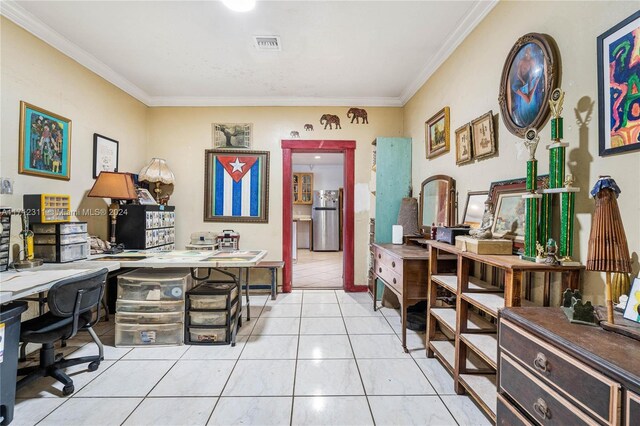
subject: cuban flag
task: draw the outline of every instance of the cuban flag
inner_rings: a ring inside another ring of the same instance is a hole
[[[217,156],[213,165],[213,186],[215,190],[215,196],[213,200],[213,211],[215,216],[259,217],[261,210],[259,192],[261,185],[260,179],[262,166],[259,156]]]

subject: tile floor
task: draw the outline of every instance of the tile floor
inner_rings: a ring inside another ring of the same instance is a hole
[[[341,290],[305,290],[281,295],[273,302],[266,296],[252,296],[252,320],[242,326],[237,346],[187,346],[151,348],[114,348],[114,323],[99,323],[96,328],[105,346],[105,358],[97,372],[86,372],[81,365],[68,370],[74,379],[76,391],[71,397],[62,397],[60,384],[50,379],[42,379],[19,392],[13,425],[239,425],[484,425],[489,423],[469,397],[454,395],[452,378],[435,359],[427,359],[424,348],[424,334],[409,331],[410,355],[402,351],[398,334],[400,330],[399,313],[392,309],[372,310],[370,296],[365,293],[345,293]],[[71,341],[63,352],[78,356],[97,352],[85,334]],[[29,357],[35,363],[37,354]]]
[[[299,249],[297,262],[293,265],[293,275],[292,284],[293,288],[334,289],[339,289],[343,288],[343,280],[342,276],[343,268],[343,252],[315,252],[303,249]]]

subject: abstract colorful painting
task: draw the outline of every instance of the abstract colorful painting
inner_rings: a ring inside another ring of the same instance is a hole
[[[640,278],[635,278],[629,296],[624,312],[624,318],[637,322],[640,322]]]
[[[603,156],[640,149],[640,10],[598,37],[598,64],[600,155]]]
[[[19,173],[57,179],[70,180],[70,174],[71,120],[37,107],[21,100],[19,151]]]
[[[269,152],[263,151],[231,150],[205,150],[205,196],[204,221],[223,222],[268,222],[268,202]]]

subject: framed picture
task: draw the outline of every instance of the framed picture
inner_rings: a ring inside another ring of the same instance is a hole
[[[19,173],[57,179],[70,180],[71,120],[25,102],[21,100],[19,144]]]
[[[455,131],[456,151],[456,164],[460,165],[471,161],[473,157],[471,139],[471,126],[469,122],[459,128]]]
[[[213,147],[217,149],[236,149],[241,148],[250,149],[251,147],[252,131],[252,123],[213,123],[212,127]]]
[[[471,130],[473,145],[473,154],[476,159],[488,157],[494,155],[496,152],[496,144],[493,123],[493,115],[491,110],[489,112],[476,119],[471,122]]]
[[[136,192],[138,197],[139,203],[142,205],[157,205],[156,201],[148,189],[144,188],[136,188]]]
[[[469,225],[472,229],[476,229],[481,226],[484,213],[484,208],[488,195],[488,191],[468,191],[467,198],[462,217],[462,224]]]
[[[93,179],[97,178],[101,171],[118,172],[118,152],[119,144],[116,140],[94,133],[93,156]]]
[[[507,129],[519,138],[523,138],[526,129],[533,128],[540,130],[548,118],[550,110],[548,102],[551,92],[556,86],[560,76],[560,68],[559,57],[553,39],[548,35],[536,33],[529,33],[519,38],[510,51],[503,67],[498,100],[500,105],[502,118]]]
[[[599,155],[604,156],[638,150],[640,149],[640,116],[638,98],[640,67],[637,48],[640,43],[640,10],[597,37],[599,129]]]
[[[204,222],[245,222],[268,223],[269,162],[269,151],[228,150],[205,150],[205,189]]]
[[[521,197],[528,192],[526,189],[526,178],[518,178],[509,180],[494,182],[490,186],[488,198],[493,207],[494,216],[492,228],[491,230],[495,238],[504,238],[514,240],[514,250],[518,250],[524,248],[525,200]],[[548,174],[537,177],[537,184],[539,189],[548,188],[549,180]]]
[[[445,107],[428,120],[425,124],[426,135],[425,139],[426,143],[426,158],[433,158],[449,151],[450,147],[449,142],[449,107]]]
[[[633,282],[627,303],[623,314],[624,318],[637,322],[640,322],[640,278],[635,278]]]

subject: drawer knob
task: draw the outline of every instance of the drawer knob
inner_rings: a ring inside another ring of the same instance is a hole
[[[379,272],[381,273],[382,272],[382,268],[379,268]]]
[[[393,284],[394,284],[398,283],[396,282],[396,278],[393,278]]]
[[[396,264],[395,265],[395,261],[392,261],[392,267],[395,268]]]
[[[538,398],[538,399],[533,405],[534,410],[543,420],[550,419],[551,419],[551,412],[545,400],[541,398]]]
[[[539,371],[546,373],[548,373],[550,370],[549,364],[546,357],[543,353],[539,352],[538,352],[533,362],[534,367]]]
[[[381,254],[378,254],[378,258],[381,259]]]

